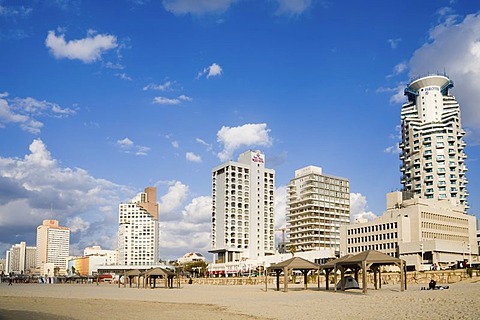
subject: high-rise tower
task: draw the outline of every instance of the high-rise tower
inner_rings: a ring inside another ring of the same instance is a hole
[[[322,168],[314,166],[309,166],[295,171],[295,178],[291,180],[288,186],[287,211],[287,233],[289,237],[289,248],[293,248],[296,251],[307,251],[328,248],[332,248],[338,251],[340,248],[340,226],[350,224],[350,195],[349,180],[347,179],[326,175],[322,173]]]
[[[134,198],[127,203],[123,203],[119,205],[119,225],[118,240],[119,264],[124,265],[132,265],[136,266],[153,265],[159,263],[159,235],[158,212],[158,206],[156,198],[156,187],[147,187],[144,192],[140,193]]]
[[[255,259],[274,253],[274,208],[275,170],[265,168],[265,155],[259,151],[247,151],[240,155],[237,162],[229,161],[217,167],[212,170],[212,248],[211,252],[217,255],[216,263],[224,263],[238,261],[242,259]]]
[[[66,227],[59,226],[59,222],[56,220],[44,220],[42,224],[37,227],[37,236],[36,240],[37,254],[37,266],[42,270],[45,263],[53,263],[55,267],[65,270],[67,266],[67,259],[69,255],[70,229]]]
[[[460,107],[454,96],[450,95],[449,91],[453,86],[453,82],[446,75],[429,75],[412,81],[404,91],[409,101],[402,106],[401,117],[402,140],[400,144],[401,153],[400,155],[402,176],[401,181],[404,190],[416,197],[431,199],[446,200],[455,205],[462,207],[465,212],[468,208],[467,199],[468,193],[466,188],[467,182],[465,175],[467,169],[465,165],[466,156],[464,152],[465,144],[463,137],[465,133],[461,126]]]

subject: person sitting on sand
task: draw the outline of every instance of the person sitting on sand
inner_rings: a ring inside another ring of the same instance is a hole
[[[432,279],[431,280],[429,284],[429,290],[433,290],[436,289],[436,281]]]

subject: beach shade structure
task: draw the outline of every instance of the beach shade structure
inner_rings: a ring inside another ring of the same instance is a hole
[[[145,271],[143,275],[144,275],[144,280],[148,285],[148,287],[153,288],[157,287],[156,286],[156,280],[157,278],[164,279],[165,281],[165,288],[173,288],[175,273],[166,269],[157,267],[158,268],[153,268]]]
[[[374,277],[374,289],[381,288],[381,280],[380,282],[381,275],[380,266],[387,265],[396,265],[400,271],[400,290],[405,291],[405,264],[404,260],[393,257],[381,252],[373,250],[368,250],[347,258],[341,261],[336,262],[334,268],[336,270],[340,270],[341,274],[341,289],[345,290],[345,271],[352,270],[355,275],[355,279],[358,283],[358,274],[359,270],[362,270],[362,285],[363,293],[367,293],[367,271],[369,270],[373,271]],[[337,275],[335,271],[334,275],[335,283]],[[335,292],[337,289],[335,286]]]
[[[276,274],[277,291],[281,290],[280,289],[279,281],[281,272],[285,273],[284,274],[284,292],[288,292],[288,276],[290,271],[296,270],[300,270],[304,277],[304,289],[307,289],[307,275],[310,270],[315,270],[319,271],[320,265],[302,258],[300,257],[293,257],[289,259],[272,265],[268,268],[268,272],[275,272]]]
[[[140,278],[143,274],[140,270],[136,269],[132,270],[130,270],[126,272],[125,273],[125,279],[128,279],[129,285],[131,288],[132,286],[132,280],[135,279],[136,279],[137,288],[139,288]],[[124,287],[126,286],[126,282],[124,279]]]
[[[336,263],[343,261],[349,258],[354,255],[348,254],[346,255],[341,257],[330,261],[324,264],[320,265],[320,269],[325,271],[326,277],[326,290],[329,290],[329,275],[332,270],[333,270],[335,274],[337,271],[336,267]]]

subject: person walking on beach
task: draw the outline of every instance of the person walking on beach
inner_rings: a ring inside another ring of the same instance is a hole
[[[8,285],[11,286],[13,285],[13,277],[11,276],[9,277],[9,281]]]

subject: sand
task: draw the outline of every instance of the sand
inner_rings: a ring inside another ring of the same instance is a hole
[[[452,284],[448,290],[421,290],[422,285],[410,285],[406,291],[400,293],[399,286],[385,285],[379,291],[369,287],[368,294],[362,294],[360,290],[350,290],[342,292],[319,290],[314,286],[305,291],[301,285],[291,285],[288,292],[276,291],[270,286],[266,292],[264,286],[257,285],[247,286],[184,285],[180,288],[170,289],[161,288],[151,289],[125,288],[110,284],[93,285],[89,284],[16,284],[9,286],[4,283],[0,284],[0,319],[54,319],[191,319],[195,320],[214,319],[390,319],[480,319],[480,282],[468,281]]]

